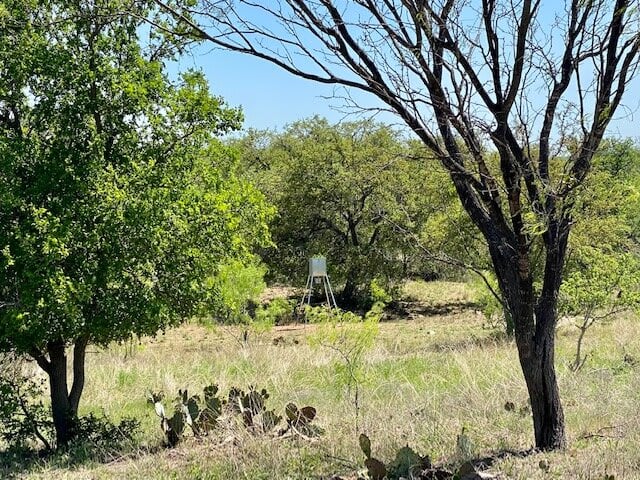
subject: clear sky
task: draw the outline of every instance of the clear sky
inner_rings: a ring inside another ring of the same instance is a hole
[[[346,118],[353,120],[357,114],[353,109],[345,110],[344,101],[337,95],[344,95],[344,90],[334,91],[334,87],[298,78],[263,60],[242,54],[214,49],[205,45],[180,60],[178,69],[197,68],[203,70],[209,80],[213,94],[221,96],[232,106],[241,106],[245,117],[244,128],[271,129],[280,129],[291,122],[316,115],[326,117],[332,122],[339,122],[350,112]],[[630,137],[640,141],[640,78],[636,78],[627,90],[623,106],[619,108],[614,119],[607,130],[607,136]],[[374,107],[382,104],[371,95],[350,90],[351,94],[356,98],[359,105],[366,107]],[[390,124],[400,124],[396,116],[385,112],[376,117],[380,121]]]
[[[345,118],[354,119],[356,114],[353,109],[344,109],[344,100],[338,97],[345,94],[343,89],[298,78],[265,61],[242,54],[214,49],[200,48],[198,52],[190,54],[179,61],[179,69],[195,68],[202,69],[208,79],[213,94],[223,97],[230,106],[241,106],[245,117],[244,128],[279,129],[292,122],[316,115],[324,116],[332,122],[337,122]],[[371,107],[381,105],[373,96],[351,90],[350,94],[358,99],[358,104]],[[398,123],[397,118],[389,113],[383,113],[375,117],[386,123]]]

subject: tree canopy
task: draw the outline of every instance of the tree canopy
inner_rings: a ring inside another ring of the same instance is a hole
[[[264,256],[274,273],[299,282],[304,281],[306,260],[315,253],[328,256],[333,281],[343,284],[342,305],[351,305],[363,300],[370,282],[376,278],[386,284],[406,276],[411,263],[416,264],[421,252],[414,247],[412,239],[401,233],[400,228],[418,229],[431,211],[443,208],[439,201],[430,206],[429,200],[439,196],[437,182],[419,177],[420,166],[431,160],[414,155],[407,140],[390,128],[370,121],[356,121],[332,125],[318,117],[293,123],[281,133],[251,132],[239,142],[247,174],[253,183],[264,192],[279,212],[271,226],[275,249],[270,249]]]
[[[241,111],[227,106],[222,99],[212,96],[202,74],[190,71],[171,81],[163,67],[181,48],[179,40],[151,31],[148,38],[142,38],[143,19],[153,12],[141,2],[113,1],[82,2],[17,0],[4,3],[1,13],[0,62],[3,66],[0,84],[0,242],[0,348],[30,354],[50,377],[53,413],[59,443],[67,442],[84,383],[84,353],[88,343],[102,345],[140,335],[151,335],[190,316],[215,308],[221,301],[214,282],[218,266],[229,260],[250,261],[253,247],[268,242],[267,222],[271,212],[260,193],[235,175],[237,156],[216,137],[240,127]],[[68,390],[65,347],[74,346],[73,386]],[[121,15],[123,9],[133,10],[135,15]]]

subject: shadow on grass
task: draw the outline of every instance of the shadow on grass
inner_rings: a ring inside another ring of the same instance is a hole
[[[471,335],[467,337],[458,339],[435,342],[428,346],[428,350],[436,352],[463,351],[472,348],[492,348],[498,346],[506,345],[514,341],[513,337],[508,335],[504,330],[493,330],[485,336],[475,336]]]
[[[456,301],[440,303],[427,303],[413,300],[407,301],[400,301],[392,302],[387,308],[388,313],[390,313],[392,318],[402,317],[401,318],[416,316],[441,316],[454,314],[476,309],[480,307],[476,302],[466,301]]]
[[[166,447],[162,445],[150,446],[142,446],[133,442],[127,445],[119,445],[115,447],[96,445],[90,442],[79,440],[71,443],[68,447],[52,451],[23,448],[12,448],[0,452],[0,479],[14,479],[23,478],[26,474],[51,470],[51,478],[55,478],[55,470],[61,470],[83,466],[107,464],[127,459],[134,459],[164,451]]]
[[[476,470],[481,471],[486,470],[494,466],[499,461],[509,458],[524,458],[541,452],[537,449],[531,447],[530,449],[522,450],[505,449],[492,452],[488,455],[471,459],[470,462]]]

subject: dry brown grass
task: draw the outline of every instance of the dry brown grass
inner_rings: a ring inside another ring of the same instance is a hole
[[[212,479],[239,478],[315,478],[354,471],[364,460],[358,448],[353,397],[337,374],[338,356],[329,350],[310,346],[306,339],[315,327],[282,328],[260,335],[250,335],[248,344],[242,344],[238,328],[186,325],[151,340],[93,352],[88,359],[88,382],[83,401],[85,410],[102,411],[114,418],[132,414],[141,420],[145,446],[107,464],[86,463],[72,468],[61,461],[42,461],[15,475],[19,478],[115,479],[120,478]],[[458,462],[455,437],[465,426],[475,454],[483,457],[500,451],[529,449],[533,440],[525,390],[513,344],[486,327],[483,317],[470,309],[451,313],[382,323],[375,346],[367,353],[360,402],[361,429],[369,433],[376,455],[389,460],[398,447],[408,444],[440,463]],[[593,352],[584,369],[576,374],[569,370],[577,333],[568,325],[558,331],[557,363],[571,447],[565,452],[498,459],[492,469],[514,479],[603,479],[607,473],[618,479],[640,479],[640,367],[629,359],[640,359],[640,326],[635,318],[624,316],[589,333],[586,349]],[[288,401],[315,406],[325,434],[313,441],[252,436],[238,429],[225,430],[212,440],[188,439],[175,449],[153,449],[162,442],[157,418],[145,400],[147,390],[162,390],[169,394],[186,387],[195,392],[210,383],[218,383],[223,390],[235,385],[245,388],[252,384],[269,389],[271,406],[281,410]],[[440,303],[471,302],[473,294],[458,284],[408,285],[408,291],[422,301],[437,303],[445,291],[451,295]],[[516,411],[505,411],[506,401],[514,402]],[[548,471],[539,467],[541,460],[548,462]],[[277,345],[272,344],[275,337],[285,338]]]

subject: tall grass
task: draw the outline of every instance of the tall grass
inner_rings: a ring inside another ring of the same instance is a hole
[[[249,337],[247,344],[240,341],[240,331],[230,327],[207,328],[193,323],[141,342],[93,351],[88,358],[87,384],[82,403],[84,411],[104,413],[116,420],[124,416],[134,416],[142,422],[141,447],[108,464],[91,463],[70,467],[59,461],[44,460],[23,471],[5,472],[23,478],[162,478],[171,479],[212,478],[317,478],[353,472],[364,463],[357,444],[353,402],[342,376],[336,374],[341,361],[335,352],[308,343],[315,326],[288,327]],[[483,317],[470,309],[451,313],[382,323],[376,343],[364,358],[364,376],[360,384],[361,428],[370,436],[376,457],[391,460],[396,449],[407,444],[438,462],[455,464],[459,460],[456,450],[456,437],[464,427],[475,455],[485,456],[497,451],[521,451],[531,447],[533,439],[529,407],[514,345],[486,325]],[[598,479],[612,473],[617,478],[640,478],[640,363],[640,325],[632,316],[621,316],[611,323],[597,326],[589,334],[586,347],[592,353],[584,369],[576,374],[569,370],[578,333],[569,323],[558,330],[557,364],[571,447],[566,452],[503,458],[491,468],[515,479],[572,478]],[[239,429],[224,430],[213,439],[188,439],[174,449],[155,448],[163,442],[158,420],[146,399],[147,392],[161,390],[171,397],[182,387],[194,393],[215,382],[225,391],[232,386],[265,388],[270,392],[269,406],[281,411],[288,401],[317,407],[317,421],[326,433],[314,440],[252,436]],[[437,301],[437,283],[420,290],[420,284],[411,284],[413,300],[427,303]],[[454,299],[468,304],[473,298],[461,285],[440,284],[442,290],[458,289]],[[504,409],[509,401],[515,408]],[[276,336],[285,339],[274,344]]]

